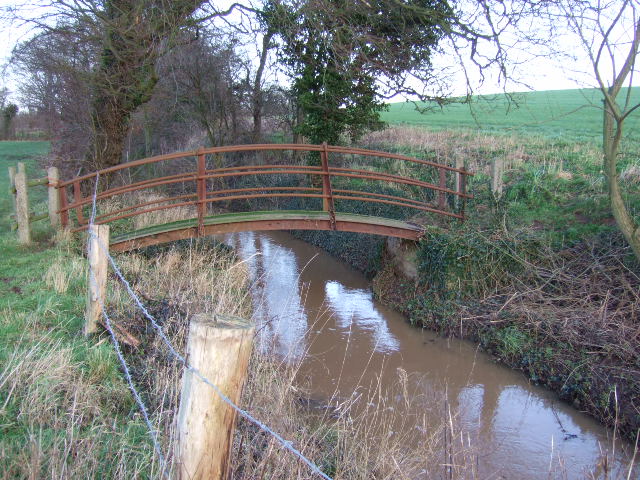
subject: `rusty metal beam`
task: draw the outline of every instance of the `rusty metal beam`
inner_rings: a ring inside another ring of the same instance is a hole
[[[204,226],[203,232],[205,236],[248,231],[297,230],[332,230],[332,222],[328,214],[323,217],[305,218],[305,214],[300,214],[300,218],[288,218],[280,219],[274,218],[246,220],[212,224]],[[372,234],[418,240],[424,233],[423,229],[415,225],[398,221],[388,221],[389,225],[385,225],[385,219],[353,215],[337,215],[335,221],[335,230],[340,231]],[[198,237],[198,222],[195,218],[192,223],[176,229],[156,233],[151,231],[147,234],[143,233],[133,238],[119,240],[115,237],[109,248],[120,252],[183,239]],[[209,222],[216,217],[208,217]],[[268,215],[276,212],[263,212]]]

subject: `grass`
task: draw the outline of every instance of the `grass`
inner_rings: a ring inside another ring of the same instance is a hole
[[[382,119],[392,125],[416,125],[435,130],[450,130],[463,129],[486,132],[496,135],[520,135],[539,136],[552,140],[558,140],[600,142],[602,134],[601,94],[595,89],[566,90],[516,93],[508,97],[504,95],[475,96],[471,104],[450,104],[442,108],[434,107],[425,114],[420,114],[413,103],[394,103],[389,105],[389,111],[382,114]],[[632,115],[627,124],[627,131],[635,141],[640,139],[640,116]],[[632,97],[637,103],[640,99],[640,87],[633,87]],[[419,102],[418,107],[425,108],[430,106]],[[624,92],[619,97],[623,98]]]
[[[526,371],[534,381],[548,385],[579,406],[631,434],[638,387],[637,339],[638,274],[610,224],[598,149],[593,143],[470,132],[428,131],[420,127],[395,127],[366,137],[366,146],[425,156],[454,164],[461,159],[477,174],[469,185],[476,197],[470,206],[471,218],[464,228],[429,216],[420,220],[436,225],[422,251],[421,284],[396,278],[385,262],[370,267],[385,275],[397,305],[416,322],[447,333],[474,338],[503,362]],[[36,243],[28,247],[18,246],[6,215],[11,207],[9,195],[0,197],[0,462],[4,468],[1,479],[65,476],[72,478],[157,478],[160,474],[146,430],[120,372],[119,365],[105,334],[89,340],[80,337],[86,288],[82,246],[62,237],[55,240],[44,221],[33,225]],[[445,451],[456,467],[450,478],[475,478],[475,452],[466,445],[443,444],[443,438],[465,438],[454,420],[424,427],[429,434],[410,445],[404,436],[383,436],[393,422],[395,431],[410,430],[396,427],[411,419],[389,417],[384,409],[384,394],[364,403],[382,407],[353,409],[342,415],[329,400],[321,409],[309,410],[305,387],[294,380],[296,369],[255,353],[242,404],[285,436],[335,478],[415,478],[421,470],[434,478],[445,473],[439,459]],[[242,264],[220,246],[186,241],[171,247],[160,246],[118,257],[123,270],[154,316],[159,319],[180,349],[184,347],[186,319],[195,312],[221,311],[249,316],[246,277]],[[181,371],[116,282],[111,282],[109,306],[117,323],[142,341],[140,350],[125,350],[135,379],[149,407],[166,452],[171,450]],[[233,479],[308,477],[308,471],[253,425],[241,421],[234,441]],[[25,159],[31,176],[41,176],[35,157],[46,153],[47,143],[0,143],[0,191],[7,191],[6,166]],[[638,212],[638,163],[629,152],[621,161],[627,199],[634,212]],[[504,195],[496,199],[489,187],[491,160],[503,159],[506,167]],[[359,238],[358,244],[336,235],[333,245],[357,257],[365,246],[374,257],[384,250]],[[141,228],[158,220],[180,220],[175,211],[172,217],[150,217],[121,224]],[[43,189],[32,196],[36,208],[43,208]],[[461,233],[453,236],[441,227],[453,227]],[[378,292],[386,289],[379,276],[375,285]],[[393,162],[383,165],[388,171],[401,167]],[[402,391],[402,374],[393,391]],[[347,404],[354,399],[332,399]]]
[[[55,247],[45,221],[33,225],[34,244],[20,247],[15,240],[15,232],[8,232],[11,197],[5,193],[0,198],[0,388],[0,463],[3,467],[0,478],[38,478],[63,476],[69,478],[130,478],[142,476],[142,472],[153,471],[150,444],[146,441],[144,424],[136,417],[134,406],[110,345],[89,342],[80,335],[83,319],[85,292],[85,265],[75,244],[62,241]],[[8,192],[7,167],[19,161],[25,162],[29,177],[42,176],[36,158],[47,153],[47,142],[0,142],[0,191]],[[40,208],[47,191],[30,190],[33,206]]]
[[[81,336],[86,292],[86,263],[81,242],[63,234],[54,235],[43,221],[34,225],[34,244],[19,246],[6,218],[11,206],[10,196],[1,196],[0,268],[0,479],[31,478],[162,478],[145,425],[123,377],[118,360],[105,332],[88,339]],[[439,425],[423,425],[424,436],[410,446],[405,435],[386,435],[388,429],[413,420],[385,412],[382,388],[372,389],[372,397],[361,401],[366,408],[357,410],[354,398],[332,399],[347,408],[341,413],[329,402],[320,410],[307,406],[304,386],[295,381],[296,366],[285,366],[275,359],[255,352],[242,404],[337,479],[377,479],[414,478],[422,471],[437,476],[448,470],[439,460],[444,452],[457,463],[448,478],[476,478],[474,451],[462,441],[458,443],[445,439],[464,438],[456,424],[454,411]],[[116,258],[127,278],[179,349],[184,349],[187,320],[195,312],[221,312],[249,317],[251,308],[246,271],[230,251],[212,243],[184,241],[173,246],[156,246]],[[121,286],[110,278],[107,305],[114,322],[142,341],[139,348],[123,347],[135,382],[145,401],[173,469],[174,416],[178,408],[181,365],[172,360],[165,345],[155,335]],[[231,469],[235,480],[262,478],[309,478],[308,469],[250,423],[240,421],[236,435]],[[0,143],[0,189],[8,190],[6,167],[17,161],[24,161],[31,176],[41,176],[36,157],[47,153],[47,143]],[[34,191],[34,203],[41,201]],[[414,401],[405,394],[405,402]]]

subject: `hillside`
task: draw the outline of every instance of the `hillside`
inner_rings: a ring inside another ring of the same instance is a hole
[[[383,120],[391,124],[419,125],[435,129],[445,129],[460,128],[477,130],[479,128],[492,133],[540,135],[547,138],[583,141],[600,141],[602,122],[600,93],[594,89],[564,90],[514,93],[509,96],[503,95],[476,96],[470,104],[451,104],[441,108],[435,106],[430,112],[423,114],[417,112],[413,103],[394,103],[389,105],[389,110],[382,115]],[[635,140],[640,140],[640,115],[632,115],[628,121],[626,131]],[[631,92],[633,101],[640,102],[640,87],[634,87]],[[425,108],[427,104],[418,102],[418,107]],[[624,90],[619,98],[624,98]]]

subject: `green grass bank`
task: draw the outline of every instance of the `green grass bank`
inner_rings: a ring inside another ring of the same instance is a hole
[[[44,175],[37,160],[48,152],[48,142],[0,142],[0,281],[0,452],[1,478],[47,478],[60,475],[69,478],[134,478],[147,471],[153,471],[151,448],[144,423],[136,412],[134,403],[122,378],[112,346],[107,342],[88,341],[81,335],[86,291],[84,262],[80,245],[64,240],[55,245],[52,232],[45,221],[32,224],[34,243],[29,246],[18,246],[15,232],[11,232],[9,214],[12,208],[7,169],[19,162],[25,163],[28,176],[34,178]],[[31,208],[39,213],[46,212],[46,188],[29,189]]]

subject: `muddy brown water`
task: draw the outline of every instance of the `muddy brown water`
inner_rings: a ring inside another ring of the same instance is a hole
[[[233,246],[248,266],[253,283],[252,293],[259,330],[258,347],[275,353],[284,360],[301,365],[299,377],[309,385],[313,398],[320,402],[339,404],[349,398],[357,398],[354,403],[382,401],[372,391],[378,385],[390,393],[384,403],[387,409],[408,409],[403,428],[408,429],[406,418],[423,418],[426,411],[427,423],[441,424],[446,411],[452,411],[456,422],[471,447],[478,471],[476,477],[502,479],[589,478],[604,451],[612,457],[613,478],[640,478],[637,469],[629,474],[631,444],[618,442],[612,447],[612,432],[570,406],[558,401],[554,394],[533,385],[520,373],[495,363],[470,342],[444,338],[409,325],[404,316],[374,301],[368,280],[358,272],[319,249],[282,232],[244,232],[225,237],[225,242]],[[414,402],[405,403],[402,385],[407,385]],[[416,420],[415,429],[424,428],[425,424]]]

